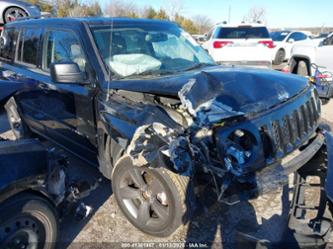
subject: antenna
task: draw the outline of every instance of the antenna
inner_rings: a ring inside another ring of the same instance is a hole
[[[231,5],[229,5],[228,18],[228,23],[232,22],[231,21]]]

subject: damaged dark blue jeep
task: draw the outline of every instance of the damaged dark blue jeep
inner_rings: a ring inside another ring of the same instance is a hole
[[[173,23],[161,21],[134,19],[51,19],[19,21],[6,26],[2,40],[1,58],[2,78],[0,86],[1,100],[5,105],[13,132],[17,139],[37,135],[60,146],[86,162],[98,168],[103,175],[112,181],[112,188],[119,206],[131,223],[144,232],[156,236],[169,236],[191,215],[202,185],[213,189],[219,202],[233,204],[271,191],[288,182],[288,175],[298,170],[314,157],[323,146],[325,139],[319,127],[321,107],[317,92],[306,80],[300,77],[267,70],[256,70],[248,68],[223,67],[216,65],[192,37]]]

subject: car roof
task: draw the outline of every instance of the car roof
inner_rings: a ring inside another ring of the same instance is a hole
[[[21,26],[30,25],[41,25],[45,26],[52,25],[77,25],[85,23],[92,26],[95,25],[102,25],[123,24],[135,24],[133,23],[142,24],[159,24],[164,25],[162,24],[176,25],[175,23],[168,21],[164,20],[152,19],[130,18],[124,18],[120,17],[115,18],[107,17],[86,17],[82,18],[55,18],[33,19],[26,19],[8,23],[6,26],[9,27]]]

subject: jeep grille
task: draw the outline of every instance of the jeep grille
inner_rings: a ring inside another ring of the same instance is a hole
[[[310,138],[317,128],[319,123],[320,113],[321,112],[319,100],[316,96],[312,97],[298,108],[287,114],[281,119],[274,120],[271,122],[262,126],[261,129],[263,131],[269,136],[272,146],[273,152],[268,160],[269,161],[276,161],[273,159],[279,159],[283,157],[287,154],[298,148],[305,142]]]

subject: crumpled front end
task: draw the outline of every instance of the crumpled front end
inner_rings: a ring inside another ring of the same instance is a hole
[[[166,167],[180,174],[190,176],[199,171],[207,172],[214,178],[213,182],[215,186],[219,201],[231,204],[243,198],[250,198],[255,197],[259,194],[271,191],[285,183],[288,175],[306,164],[320,148],[324,140],[317,136],[320,114],[320,101],[314,89],[310,86],[306,88],[296,96],[289,98],[281,96],[281,104],[274,106],[267,106],[265,111],[257,111],[264,109],[261,104],[251,112],[245,113],[221,102],[219,97],[223,90],[223,85],[215,78],[208,74],[204,76],[208,78],[205,85],[193,78],[188,81],[178,93],[181,104],[178,111],[182,113],[186,119],[188,124],[187,128],[171,129],[160,123],[147,124],[137,129],[127,151],[136,166]],[[284,91],[279,91],[282,95]]]

